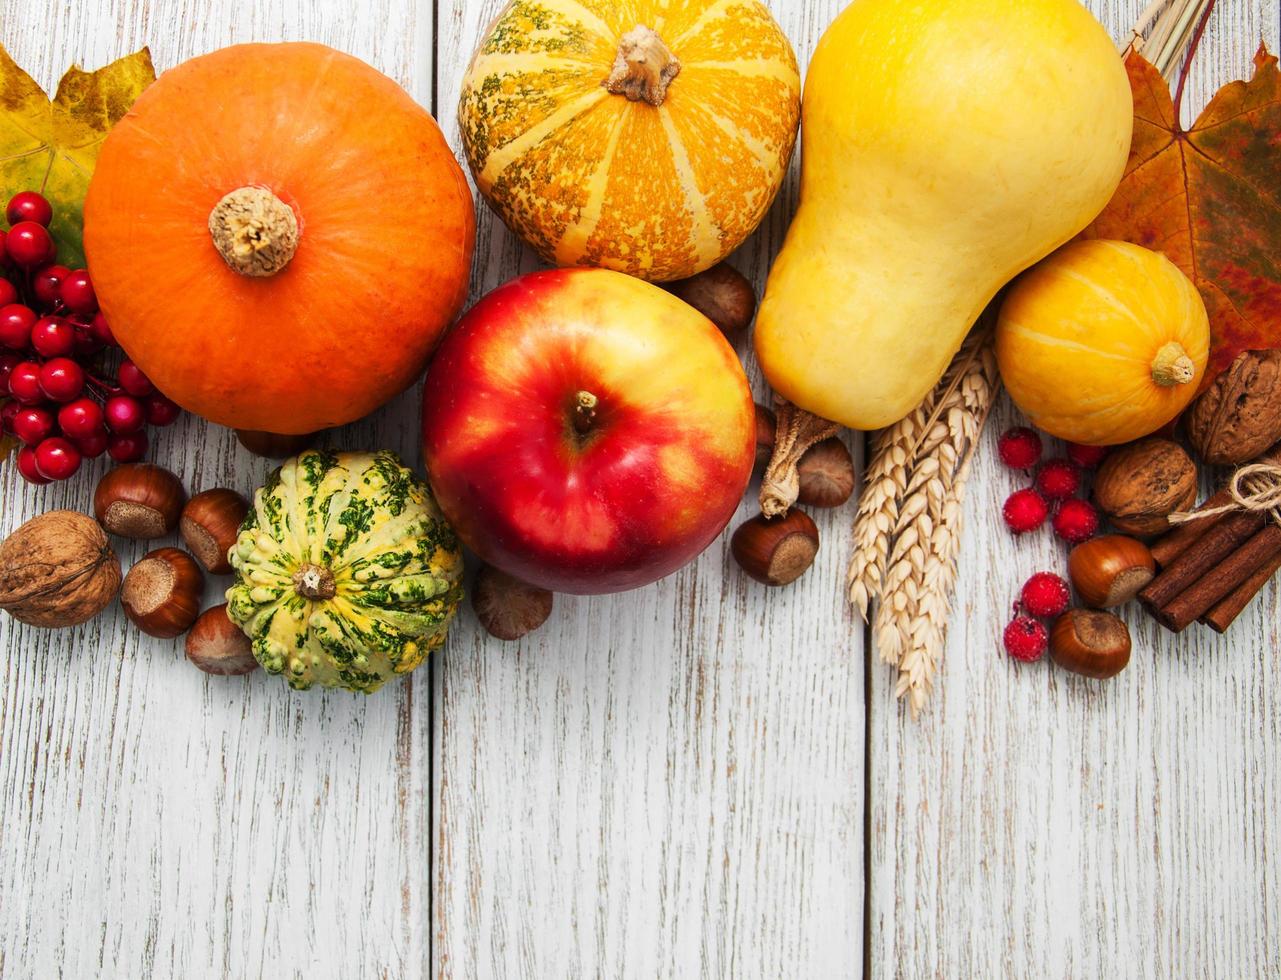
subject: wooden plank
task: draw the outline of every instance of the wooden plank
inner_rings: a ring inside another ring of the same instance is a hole
[[[1017,667],[999,650],[999,635],[1021,583],[1036,570],[1065,568],[1064,551],[1044,535],[1015,543],[1002,526],[998,509],[1019,481],[996,462],[995,436],[1017,420],[1007,401],[993,420],[969,496],[958,608],[943,672],[930,713],[916,726],[892,700],[893,674],[873,666],[870,705],[870,960],[872,976],[953,977],[1261,977],[1281,974],[1281,776],[1281,689],[1273,659],[1279,643],[1277,591],[1274,586],[1225,639],[1199,630],[1176,640],[1131,610],[1136,654],[1127,672],[1108,684],[1089,682],[1044,664]],[[1198,111],[1219,84],[1247,74],[1261,36],[1276,50],[1280,18],[1274,0],[1221,1],[1192,76],[1188,108]],[[1137,18],[1142,0],[1096,0],[1091,5],[1118,38]]]
[[[547,627],[518,644],[504,645],[472,633],[453,644],[437,668],[434,961],[440,976],[568,977],[591,976],[851,977],[862,968],[863,634],[840,603],[848,514],[823,517],[824,546],[817,567],[792,590],[768,593],[736,572],[723,539],[694,565],[655,586],[618,598],[560,599]],[[441,4],[438,85],[442,122],[456,146],[455,107],[462,73],[482,29],[501,8],[499,0],[456,0]],[[538,264],[487,210],[481,215],[474,295]],[[796,198],[792,183],[761,230],[732,260],[760,285]],[[841,1],[772,4],[803,61]]]
[[[426,671],[372,699],[342,694],[294,694],[273,677],[210,678],[186,664],[179,644],[141,638],[115,610],[83,628],[55,633],[26,629],[0,616],[0,828],[0,973],[7,977],[413,976],[427,970],[430,689]],[[432,96],[433,9],[430,0],[378,0],[362,5],[316,4],[295,0],[120,0],[111,4],[45,4],[0,0],[0,42],[50,90],[72,60],[92,68],[148,43],[160,69],[232,41],[306,39],[325,41],[371,62],[401,82],[425,105]],[[239,449],[229,431],[187,419],[159,436],[153,458],[178,472],[190,488],[229,485],[250,492],[270,467]],[[29,489],[8,462],[0,466],[4,533],[34,514],[59,506],[87,509],[101,460],[69,485]],[[370,420],[343,430],[337,441],[344,447],[389,446],[417,459],[417,396],[411,393]],[[124,546],[126,562],[145,549]]]

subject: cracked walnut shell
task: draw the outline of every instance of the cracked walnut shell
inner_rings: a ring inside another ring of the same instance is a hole
[[[1195,503],[1198,486],[1197,469],[1191,458],[1181,446],[1169,440],[1158,438],[1148,438],[1119,448],[1106,459],[1096,475],[1093,486],[1094,501],[1118,531],[1140,537],[1154,536],[1170,530],[1168,516],[1174,512],[1188,509]]]
[[[1281,350],[1243,351],[1234,361],[1193,404],[1186,419],[1187,433],[1192,446],[1204,461],[1213,465],[1235,466],[1252,461],[1281,439]]]

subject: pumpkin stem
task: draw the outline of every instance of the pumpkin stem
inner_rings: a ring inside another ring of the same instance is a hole
[[[336,584],[330,571],[326,568],[312,564],[306,564],[299,568],[292,577],[293,584],[298,595],[310,601],[325,601],[331,599],[336,593]]]
[[[1155,383],[1162,387],[1172,387],[1191,383],[1195,379],[1196,371],[1194,362],[1188,355],[1182,345],[1176,342],[1169,342],[1159,349],[1152,362],[1152,377]]]
[[[623,95],[631,101],[643,101],[655,107],[662,105],[671,82],[681,70],[681,63],[653,29],[639,24],[621,38],[612,71],[603,84],[610,93]]]
[[[576,393],[573,423],[576,432],[580,435],[585,435],[591,431],[595,422],[598,397],[592,393],[584,390]]]
[[[246,186],[227,193],[215,206],[209,215],[208,226],[214,246],[231,269],[247,277],[264,278],[275,275],[287,266],[295,254],[299,239],[298,223],[293,210],[266,187]]]
[[[839,425],[801,409],[779,397],[776,406],[777,425],[774,452],[763,477],[759,498],[763,514],[768,518],[780,517],[788,513],[797,500],[799,493],[799,461],[808,449],[820,442],[837,434],[841,430]]]

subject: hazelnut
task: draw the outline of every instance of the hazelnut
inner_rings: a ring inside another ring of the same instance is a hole
[[[1050,653],[1053,660],[1059,667],[1090,678],[1107,679],[1118,675],[1130,663],[1131,641],[1127,625],[1114,614],[1094,610],[1074,609],[1067,612],[1055,622],[1050,635]]]
[[[94,514],[106,531],[121,537],[140,540],[154,540],[173,533],[186,498],[186,492],[179,478],[167,469],[151,463],[132,463],[118,466],[104,474],[97,485],[94,496]]]
[[[294,456],[311,446],[319,433],[312,433],[297,435],[284,435],[261,431],[236,429],[236,436],[241,446],[251,453],[264,458],[282,460]]]
[[[179,636],[190,628],[198,616],[203,588],[203,575],[195,560],[185,552],[177,548],[167,547],[151,551],[132,567],[125,576],[120,595],[125,615],[143,632],[154,637],[169,638]]]
[[[756,441],[756,465],[760,466],[768,463],[773,455],[776,435],[777,422],[775,414],[769,409],[757,403],[755,407]]]
[[[1092,539],[1076,546],[1069,555],[1069,573],[1073,586],[1087,606],[1098,608],[1109,608],[1121,605],[1133,599],[1155,576],[1155,561],[1147,546],[1132,538],[1119,535],[1110,535]]]
[[[179,526],[181,535],[189,550],[211,574],[228,574],[233,570],[228,555],[237,538],[240,526],[248,513],[249,505],[246,499],[235,491],[223,487],[207,490],[193,496],[182,510]]]
[[[849,500],[855,488],[855,475],[853,459],[846,445],[838,437],[832,437],[815,444],[804,454],[798,464],[799,485],[798,502],[804,505],[822,508],[832,508],[841,506]]]
[[[48,628],[70,627],[85,622],[106,608],[119,590],[121,579],[120,563],[110,547],[102,527],[90,517],[73,511],[55,510],[28,520],[0,543],[0,607],[21,623]]]
[[[746,522],[735,531],[731,540],[732,554],[745,573],[757,581],[769,586],[781,586],[789,584],[799,578],[813,563],[819,547],[818,529],[810,517],[799,509],[793,509],[782,517],[770,518],[760,515]]]
[[[553,593],[526,583],[496,568],[486,565],[477,574],[472,591],[472,605],[480,622],[492,636],[505,641],[514,641],[541,627],[550,615],[553,605]]]
[[[251,642],[247,635],[228,618],[226,603],[208,609],[200,615],[185,638],[186,657],[197,667],[206,673],[231,676],[247,674],[258,668],[259,664],[253,655]]]
[[[707,317],[730,339],[734,339],[746,329],[755,315],[756,299],[752,285],[744,276],[727,263],[723,262],[690,278],[669,283],[668,290]]]
[[[1161,438],[1148,438],[1119,448],[1110,454],[1097,472],[1093,485],[1093,494],[1096,504],[1118,531],[1141,537],[1155,536],[1170,530],[1168,515],[1190,508],[1195,503],[1197,491],[1197,469],[1187,452],[1175,442]]]
[[[1205,462],[1214,465],[1234,466],[1252,461],[1281,439],[1281,350],[1243,351],[1193,403],[1186,417],[1186,431],[1193,448]]]

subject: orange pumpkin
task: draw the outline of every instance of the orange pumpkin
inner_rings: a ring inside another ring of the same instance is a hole
[[[190,411],[232,427],[288,434],[308,432],[361,418],[417,380],[439,337],[465,301],[474,239],[474,209],[465,178],[432,117],[391,80],[355,58],[316,43],[242,44],[194,59],[162,75],[113,129],[102,150],[85,204],[85,248],[100,306],[122,348],[165,394]]]
[[[714,265],[739,246],[763,220],[783,180],[794,146],[800,111],[801,82],[795,55],[786,36],[761,0],[629,0],[510,0],[488,29],[463,80],[459,109],[460,132],[477,187],[506,224],[549,263],[605,267],[657,282],[686,278]]]

